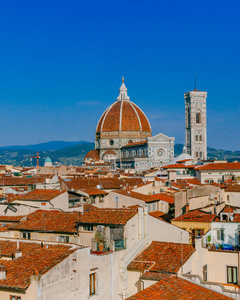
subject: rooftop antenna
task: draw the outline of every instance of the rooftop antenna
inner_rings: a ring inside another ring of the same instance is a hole
[[[196,73],[194,76],[194,91],[196,91]]]

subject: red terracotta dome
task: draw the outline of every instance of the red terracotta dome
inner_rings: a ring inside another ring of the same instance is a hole
[[[127,95],[127,88],[126,88],[123,79],[122,85],[120,89],[120,94],[116,101],[109,107],[107,109],[103,114],[100,119],[97,126],[96,133],[104,132],[129,131],[136,131],[147,132],[151,133],[151,127],[149,122],[146,116],[143,112],[137,105],[130,101]]]
[[[85,162],[85,160],[89,160],[98,161],[100,159],[99,152],[98,150],[94,149],[92,150],[91,150],[85,155],[84,160]]]

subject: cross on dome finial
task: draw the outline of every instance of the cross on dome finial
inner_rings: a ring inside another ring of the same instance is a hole
[[[130,99],[127,94],[127,89],[124,83],[124,77],[122,77],[122,84],[119,90],[119,96],[117,98],[118,101],[125,100],[130,100]]]

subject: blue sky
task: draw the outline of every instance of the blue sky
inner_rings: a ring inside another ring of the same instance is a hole
[[[204,1],[174,1],[134,1],[99,1],[63,0],[39,1],[9,0],[0,2],[0,124],[1,134],[0,145],[30,144],[58,140],[72,141],[77,140],[94,141],[97,122],[103,112],[117,98],[122,76],[124,76],[130,99],[142,109],[149,119],[154,135],[160,132],[176,138],[176,143],[184,143],[184,92],[194,89],[194,75],[197,74],[197,88],[208,92],[207,104],[208,146],[224,149],[240,150],[240,132],[239,127],[240,105],[239,89],[240,85],[240,1]]]

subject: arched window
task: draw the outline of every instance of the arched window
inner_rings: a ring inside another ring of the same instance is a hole
[[[202,135],[199,135],[199,141],[202,141]]]
[[[202,158],[202,150],[200,153],[200,157]]]
[[[198,141],[198,135],[196,135],[195,138],[196,141]]]
[[[202,113],[198,112],[196,114],[196,123],[199,124],[201,123],[201,114]]]
[[[196,151],[196,157],[198,157],[198,151]]]

